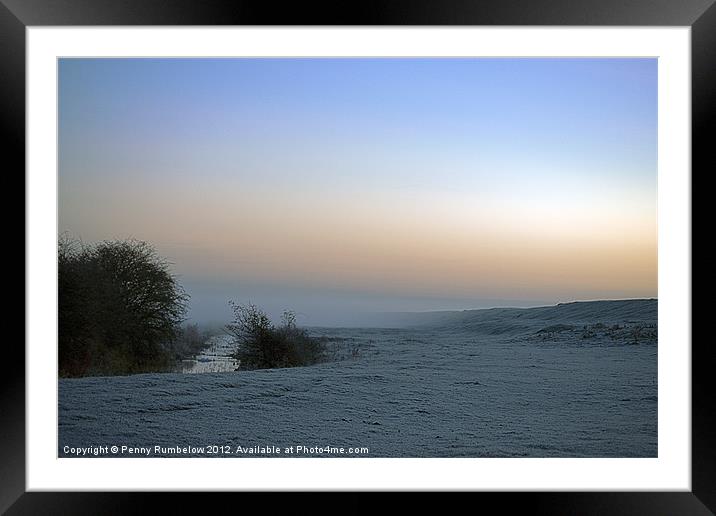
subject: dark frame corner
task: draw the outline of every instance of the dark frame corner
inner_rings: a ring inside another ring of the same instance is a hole
[[[0,0],[0,117],[5,154],[14,165],[6,170],[25,170],[25,30],[27,26],[60,25],[583,25],[691,26],[692,39],[692,169],[706,174],[713,165],[711,136],[716,128],[716,7],[713,0],[570,0],[446,0],[438,4],[429,0],[367,0],[346,5],[339,2],[297,2],[278,9],[271,3],[252,0],[175,0],[171,2],[149,2],[141,0]],[[687,493],[659,492],[637,493],[481,493],[504,506],[528,506],[530,511],[539,514],[716,514],[716,449],[714,441],[713,383],[709,380],[715,365],[707,341],[695,341],[692,347],[692,491]],[[189,494],[87,493],[25,493],[25,358],[23,348],[6,346],[7,363],[16,365],[0,376],[0,511],[10,514],[119,514],[137,512],[159,497],[163,511],[181,510]],[[233,494],[217,494],[224,500]]]

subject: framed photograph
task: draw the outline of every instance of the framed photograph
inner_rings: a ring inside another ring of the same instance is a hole
[[[0,508],[14,514],[58,511],[94,514],[146,503],[147,491],[461,491],[516,493],[537,513],[706,514],[716,509],[708,356],[704,344],[691,344],[692,169],[705,168],[714,96],[716,9],[709,0],[678,5],[539,2],[539,10],[520,2],[363,4],[352,16],[324,6],[276,13],[254,3],[147,5],[136,2],[2,2],[2,114],[10,153],[26,171],[26,341],[4,383]]]

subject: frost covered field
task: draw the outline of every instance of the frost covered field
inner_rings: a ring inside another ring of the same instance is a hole
[[[234,457],[261,456],[266,447],[368,447],[360,456],[387,457],[656,457],[657,449],[657,300],[625,301],[572,303],[543,308],[478,310],[414,315],[412,328],[353,329],[315,328],[311,332],[324,337],[336,348],[337,361],[301,368],[197,374],[145,374],[136,376],[65,379],[59,381],[59,456],[74,456],[64,447],[123,446],[150,448],[149,456],[188,456],[171,453],[171,447],[197,447],[194,456],[207,456],[208,446],[216,446],[220,456]],[[334,456],[338,454],[295,453],[291,456]]]

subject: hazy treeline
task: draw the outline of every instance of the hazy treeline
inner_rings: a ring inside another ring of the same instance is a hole
[[[213,332],[202,331],[197,324],[184,324],[189,297],[171,272],[170,265],[149,243],[134,240],[106,241],[89,245],[65,235],[58,241],[58,369],[61,377],[128,374],[172,370],[180,359],[196,355],[204,349]],[[252,369],[309,365],[326,359],[326,345],[296,326],[294,312],[285,312],[281,325],[273,325],[266,314],[254,305],[243,306],[232,304],[235,319],[223,329],[234,338],[236,349],[235,358],[241,360],[242,368]]]
[[[150,244],[134,240],[109,241],[88,245],[64,235],[58,242],[58,367],[60,376],[112,375],[167,370],[172,367],[177,359],[198,352],[203,346],[206,338],[196,325],[181,326],[186,316],[188,296],[171,273],[169,263],[159,256]]]

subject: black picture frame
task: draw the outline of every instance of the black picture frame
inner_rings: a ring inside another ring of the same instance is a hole
[[[714,162],[711,139],[716,121],[716,0],[441,0],[394,0],[350,2],[288,2],[280,7],[266,1],[176,0],[161,3],[144,0],[0,0],[0,115],[5,162],[13,163],[5,174],[25,168],[25,29],[29,26],[142,25],[514,25],[690,26],[692,39],[692,178],[712,170]],[[714,389],[710,377],[714,364],[708,339],[681,343],[692,348],[692,492],[480,493],[484,501],[493,501],[508,509],[516,505],[529,507],[530,512],[541,514],[710,514],[716,511],[716,453],[714,445]],[[123,514],[137,512],[158,500],[164,513],[186,507],[188,493],[25,493],[25,350],[5,343],[6,363],[12,364],[0,377],[0,510],[12,514]],[[233,493],[220,493],[220,507],[237,508]],[[364,504],[342,502],[341,507],[359,509]]]

